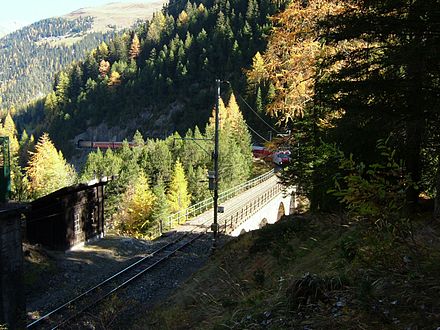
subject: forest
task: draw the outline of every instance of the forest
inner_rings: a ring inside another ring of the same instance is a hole
[[[267,129],[276,123],[279,131],[290,132],[278,141],[292,153],[291,163],[278,174],[284,186],[297,186],[301,214],[254,232],[232,242],[225,249],[237,247],[229,256],[219,252],[213,259],[212,273],[194,285],[197,293],[206,293],[197,286],[217,280],[203,288],[208,294],[201,298],[192,292],[170,311],[165,311],[160,321],[172,328],[186,324],[194,314],[193,323],[234,328],[270,327],[283,329],[313,322],[317,328],[401,328],[432,327],[439,319],[438,298],[440,190],[440,96],[440,0],[301,0],[283,1],[261,0],[210,0],[183,2],[175,0],[145,24],[97,45],[86,56],[55,75],[50,93],[16,114],[6,110],[0,133],[10,138],[13,199],[31,200],[66,185],[103,176],[114,177],[108,186],[108,210],[116,231],[148,239],[149,230],[164,216],[210,196],[206,183],[206,173],[212,165],[213,108],[215,99],[214,80],[223,79],[228,87],[222,89],[220,140],[220,188],[224,190],[245,180],[255,173],[250,147],[253,142],[265,140]],[[99,150],[90,153],[82,169],[75,171],[65,158],[74,155],[74,138],[104,123],[125,133],[126,144],[119,150]],[[166,131],[164,139],[154,138]]]
[[[153,320],[143,318],[135,324],[164,324],[167,328],[194,327],[244,329],[400,329],[435,328],[439,322],[439,280],[440,152],[439,136],[440,64],[440,0],[307,0],[295,0],[272,19],[273,28],[265,50],[253,59],[252,70],[246,71],[249,85],[255,89],[273,86],[274,96],[266,110],[292,130],[287,142],[292,155],[292,162],[281,175],[285,185],[297,185],[304,203],[298,215],[286,217],[278,223],[246,234],[232,241],[201,271],[174,296],[155,310]]]
[[[37,141],[24,131],[20,140],[13,120],[9,112],[0,128],[0,136],[8,136],[10,140],[11,196],[14,201],[26,202],[41,197],[64,187],[105,177],[109,180],[106,190],[106,216],[108,228],[118,233],[141,237],[152,238],[157,227],[167,216],[185,209],[191,205],[211,197],[207,181],[208,170],[212,170],[212,153],[214,149],[214,109],[213,114],[206,124],[203,135],[197,126],[193,130],[189,129],[183,137],[176,133],[165,139],[144,139],[138,130],[132,138],[133,147],[125,139],[122,148],[91,151],[82,169],[77,173],[73,166],[68,163],[61,152],[56,149],[48,133],[44,133]],[[221,132],[219,142],[220,155],[219,160],[219,189],[226,190],[246,181],[254,174],[251,147],[251,136],[235,98],[232,93],[226,105],[220,99],[219,110]]]
[[[117,36],[107,43],[103,42],[79,61],[56,74],[51,93],[13,118],[18,127],[40,136],[46,128],[55,144],[68,155],[72,150],[72,139],[87,128],[103,122],[151,137],[161,129],[182,134],[196,126],[204,128],[213,104],[213,82],[215,78],[226,79],[232,87],[250,128],[256,120],[246,112],[248,106],[291,130],[291,134],[287,142],[295,158],[283,175],[284,183],[298,185],[309,199],[313,210],[327,210],[347,208],[368,214],[391,204],[397,213],[415,210],[421,198],[435,200],[435,213],[440,210],[437,193],[440,184],[438,130],[438,60],[437,1],[377,1],[316,1],[284,3],[265,0],[237,1],[170,2],[168,6],[136,30]],[[263,132],[260,122],[252,132]],[[371,201],[371,193],[383,191]]]
[[[14,107],[14,112],[19,110],[29,102],[37,98],[42,98],[50,91],[54,74],[60,71],[74,61],[82,58],[84,53],[94,48],[99,41],[111,39],[114,35],[114,31],[104,33],[91,31],[93,20],[91,16],[73,20],[61,18],[51,18],[39,21],[6,36],[0,39],[0,89],[1,95],[0,108],[7,109]],[[2,116],[7,115],[3,112]]]
[[[138,129],[144,136],[161,136],[177,131],[182,134],[195,126],[203,127],[209,116],[209,111],[214,101],[214,83],[217,78],[229,81],[237,93],[253,107],[261,111],[260,115],[265,116],[263,106],[271,96],[271,87],[258,91],[247,91],[245,77],[242,72],[243,68],[249,67],[255,54],[264,48],[266,37],[271,25],[269,17],[281,7],[269,0],[233,1],[170,2],[167,8],[155,14],[151,20],[134,31],[127,32],[99,45],[82,60],[72,64],[68,69],[58,73],[53,83],[53,90],[40,101],[27,108],[15,120],[19,128],[32,129],[35,134],[41,134],[43,129],[48,131],[56,144],[69,156],[67,141],[82,133],[89,127],[106,123],[110,127],[118,127],[122,130],[127,129],[131,135]],[[249,109],[242,106],[245,116]],[[252,119],[248,124],[259,123]]]

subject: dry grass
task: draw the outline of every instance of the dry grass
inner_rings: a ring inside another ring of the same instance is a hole
[[[177,293],[146,318],[135,321],[136,329],[145,328],[155,329],[159,323],[163,329],[364,329],[413,329],[436,328],[440,323],[440,282],[437,275],[440,270],[440,244],[438,228],[426,224],[422,221],[416,225],[415,237],[419,245],[416,250],[407,242],[388,243],[385,236],[372,241],[360,228],[346,226],[347,220],[338,216],[325,215],[317,217],[303,216],[289,219],[255,232],[248,233],[230,242],[213,257],[212,261]],[[390,259],[395,261],[387,264]]]
[[[151,19],[153,13],[160,10],[167,1],[165,0],[156,0],[151,2],[141,3],[110,3],[102,6],[82,8],[64,16],[64,18],[71,19],[75,19],[82,17],[90,16],[94,17],[93,27],[93,31],[98,32],[108,31],[111,27],[115,27],[118,29],[131,27],[137,20],[144,20]]]

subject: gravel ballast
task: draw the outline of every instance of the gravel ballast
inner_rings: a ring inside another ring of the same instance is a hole
[[[169,234],[161,238],[153,241],[140,240],[127,237],[109,236],[70,251],[63,252],[46,250],[39,246],[24,245],[27,312],[29,320],[38,318],[116,273],[134,262],[143,256],[150,253],[171,240],[174,235]],[[156,304],[164,300],[171,294],[198,269],[204,265],[210,255],[212,242],[212,234],[207,234],[171,257],[166,263],[159,265],[122,290],[102,304],[101,311],[94,311],[81,320],[81,325],[72,325],[72,328],[109,329],[127,328],[136,318],[139,313],[147,313]]]

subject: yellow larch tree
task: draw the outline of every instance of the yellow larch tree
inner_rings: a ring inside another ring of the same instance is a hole
[[[139,56],[140,50],[140,42],[138,37],[136,33],[135,33],[132,40],[129,52],[129,58],[131,59],[135,59]]]
[[[120,213],[121,219],[121,228],[123,233],[141,237],[147,232],[152,219],[152,213],[156,198],[149,186],[147,177],[142,171],[133,186],[129,187],[124,196],[124,204],[125,206]]]
[[[57,151],[48,134],[44,133],[40,138],[35,147],[35,152],[30,152],[30,158],[26,171],[29,182],[31,195],[36,198],[43,196],[66,186],[68,186],[74,183],[76,179],[76,173],[72,166],[67,163],[62,154],[61,151]]]
[[[291,120],[296,117],[302,117],[307,108],[313,100],[315,84],[317,76],[322,76],[323,72],[318,72],[318,61],[325,55],[333,51],[331,47],[326,46],[325,42],[319,38],[320,31],[318,23],[326,17],[345,10],[342,2],[329,0],[309,0],[305,6],[304,1],[296,0],[291,2],[288,8],[273,19],[276,28],[269,41],[267,49],[262,58],[259,53],[254,56],[252,70],[247,72],[248,79],[251,84],[257,84],[263,80],[269,80],[275,88],[276,96],[268,108],[269,113],[285,121]]]
[[[185,209],[190,205],[191,201],[191,197],[188,191],[188,185],[184,170],[180,160],[177,160],[175,164],[172,178],[167,195],[167,198],[170,211],[172,213]]]

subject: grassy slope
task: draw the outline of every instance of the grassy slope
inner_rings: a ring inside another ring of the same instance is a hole
[[[37,43],[41,44],[48,43],[51,47],[55,47],[61,45],[71,46],[75,43],[81,41],[87,33],[100,32],[105,32],[113,30],[119,30],[133,27],[137,21],[145,21],[151,19],[154,13],[160,11],[169,0],[157,0],[146,3],[111,3],[96,7],[88,7],[79,9],[63,16],[64,18],[73,20],[82,17],[92,16],[94,18],[92,30],[84,31],[77,35],[71,36],[65,36],[61,38],[51,39],[43,39]]]
[[[393,242],[377,232],[368,234],[359,224],[350,224],[347,219],[337,216],[322,215],[289,217],[278,223],[244,235],[231,241],[213,257],[212,261],[168,301],[151,313],[136,321],[132,328],[137,329],[262,329],[435,329],[440,323],[440,282],[438,275],[440,268],[440,224],[427,224],[421,220],[416,225],[414,239],[406,242]]]
[[[115,26],[118,28],[130,28],[136,20],[146,20],[151,18],[154,12],[158,11],[169,1],[165,0],[156,0],[146,3],[110,3],[102,6],[82,8],[62,17],[69,19],[75,19],[81,17],[90,16],[94,17],[93,28],[93,32],[101,32],[109,30],[109,26]]]

